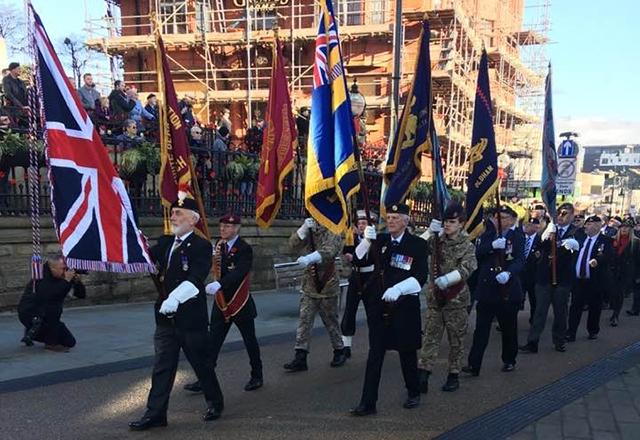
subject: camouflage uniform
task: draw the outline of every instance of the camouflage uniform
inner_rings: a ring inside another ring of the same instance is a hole
[[[344,347],[338,317],[339,302],[340,296],[338,267],[334,268],[333,274],[327,281],[321,291],[317,289],[313,272],[313,264],[306,269],[302,286],[299,309],[299,322],[297,333],[295,350],[309,351],[310,339],[316,314],[320,314],[322,320],[329,334],[333,350],[340,350]],[[341,237],[316,224],[310,231],[312,235],[315,248],[311,248],[311,239],[307,236],[303,241],[295,231],[289,239],[289,244],[292,249],[304,255],[317,251],[322,255],[322,261],[316,265],[319,279],[321,283],[326,272],[330,265],[340,253],[343,247],[343,241]]]
[[[470,292],[466,282],[469,277],[477,268],[477,263],[474,247],[467,234],[463,229],[454,240],[445,236],[441,237],[441,257],[440,274],[446,274],[457,269],[460,273],[464,284],[462,290],[453,298],[447,301],[444,307],[439,307],[434,294],[434,282],[429,282],[427,290],[427,310],[424,320],[425,321],[422,347],[419,353],[418,367],[423,370],[431,371],[438,354],[444,330],[446,328],[450,347],[448,372],[458,374],[461,367],[463,352],[463,342],[467,332],[468,320],[467,308],[470,303]],[[433,254],[434,236],[428,239],[430,253]]]

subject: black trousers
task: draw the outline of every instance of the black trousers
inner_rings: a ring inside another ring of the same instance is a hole
[[[590,279],[577,279],[573,289],[569,314],[569,325],[568,331],[569,335],[575,338],[582,317],[584,305],[588,304],[589,308],[587,322],[587,330],[589,334],[598,334],[600,330],[600,319],[602,310],[604,295],[604,291],[599,284],[595,283]]]
[[[522,284],[525,295],[525,297],[528,297],[530,305],[530,314],[529,323],[531,324],[534,318],[537,305],[537,300],[535,292],[535,283],[530,283],[526,284],[523,282]]]
[[[61,345],[70,348],[76,346],[76,339],[64,323],[58,320],[51,322],[47,322],[45,319],[34,339],[36,341],[45,343],[47,345]],[[19,316],[21,323],[25,326],[25,330],[30,330],[32,323],[32,316]]]
[[[213,368],[217,367],[217,362],[220,351],[233,322],[240,332],[246,349],[249,356],[252,377],[262,378],[262,363],[260,353],[260,348],[257,339],[255,329],[255,320],[251,319],[239,321],[225,322],[221,319],[216,319],[211,322],[210,329],[210,354]]]
[[[472,346],[468,358],[468,365],[473,368],[479,371],[481,367],[484,353],[487,347],[492,327],[492,322],[495,316],[501,329],[502,345],[502,352],[501,359],[504,364],[515,364],[518,351],[517,318],[519,304],[507,301],[496,303],[486,303],[481,301],[477,303],[476,312],[476,327],[474,332]]]
[[[184,351],[186,357],[195,372],[202,387],[208,406],[214,406],[219,409],[224,406],[223,396],[214,370],[208,357],[208,334],[206,329],[198,330],[183,330],[178,328],[166,326],[156,326],[154,337],[155,358],[152,379],[152,384],[147,403],[146,417],[157,418],[166,417],[170,395],[174,382],[178,366],[180,348]]]
[[[353,277],[349,281],[348,289],[346,295],[345,308],[341,322],[341,331],[344,336],[351,336],[355,335],[356,327],[356,316],[360,301],[362,300],[365,305],[365,310],[368,317],[369,313],[368,301],[365,300],[375,289],[374,283],[368,281],[371,275],[368,273],[363,274],[359,274],[360,278],[360,284],[362,287],[366,287],[364,293],[358,292],[358,284]]]

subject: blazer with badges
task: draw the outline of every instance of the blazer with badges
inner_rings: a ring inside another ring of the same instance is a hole
[[[533,235],[533,242],[529,254],[525,256],[525,262],[524,267],[520,275],[521,280],[523,284],[523,287],[528,286],[533,286],[536,282],[537,264],[541,256],[541,235],[537,233]],[[525,252],[526,250],[526,242],[528,237],[525,233],[524,237],[525,241]]]
[[[556,257],[557,261],[556,268],[556,280],[558,286],[569,287],[574,283],[575,277],[575,263],[579,251],[570,251],[561,245],[562,240],[571,238],[576,239],[580,244],[583,233],[581,229],[573,225],[569,225],[562,237],[556,244]],[[537,264],[536,277],[536,284],[546,286],[551,284],[551,262],[550,258],[551,252],[551,239],[541,242],[539,247],[540,257]]]
[[[239,236],[233,245],[226,254],[223,254],[221,261],[221,277],[219,281],[226,301],[230,301],[240,286],[242,282],[251,270],[252,266],[253,254],[252,247]],[[253,319],[257,316],[257,311],[253,297],[249,294],[248,300],[239,312],[230,319],[233,321],[239,321]],[[225,320],[216,302],[215,301],[212,309],[211,320]]]
[[[598,287],[603,289],[607,287],[607,283],[610,281],[611,267],[611,263],[613,259],[614,252],[613,239],[610,237],[600,233],[596,239],[595,243],[591,242],[589,255],[587,258],[587,264],[592,259],[597,260],[597,267],[589,267],[590,278],[591,282],[595,283]],[[572,268],[576,273],[576,264],[578,264],[580,252],[576,252],[576,263]],[[585,244],[589,237],[586,237],[581,244],[581,251]],[[620,281],[616,279],[616,284]]]
[[[482,235],[476,250],[476,256],[478,260],[478,280],[474,299],[488,303],[498,303],[504,301],[502,294],[503,287],[496,281],[496,275],[502,271],[508,271],[511,275],[507,286],[509,294],[507,301],[520,303],[523,298],[523,291],[519,277],[525,263],[524,252],[525,236],[521,229],[513,228],[508,230],[504,238],[506,239],[505,258],[506,267],[500,267],[498,251],[492,248],[492,242],[499,237],[495,230],[489,230]]]
[[[160,293],[154,306],[156,325],[163,326],[175,326],[181,329],[194,330],[208,329],[208,311],[204,287],[206,279],[211,269],[212,261],[212,244],[207,240],[200,237],[193,232],[174,250],[171,256],[171,261],[168,261],[169,254],[173,246],[175,238],[173,235],[164,235],[160,237],[157,244],[150,248],[150,254],[159,271],[159,278],[164,290],[165,298]],[[173,290],[184,281],[190,281],[199,291],[197,296],[179,305],[173,319],[159,313],[160,305]]]
[[[421,238],[405,231],[399,244],[393,248],[391,236],[387,233],[378,235],[375,248],[373,245],[369,252],[376,251],[380,253],[383,272],[383,288],[371,300],[374,319],[383,322],[385,313],[389,313],[389,322],[384,327],[384,337],[387,350],[407,351],[419,349],[422,344],[421,327],[421,315],[419,294],[403,295],[394,303],[388,304],[381,299],[387,289],[406,279],[414,277],[422,287],[427,279],[429,269],[427,255],[428,251],[427,242]]]

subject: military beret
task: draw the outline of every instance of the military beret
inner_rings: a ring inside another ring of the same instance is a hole
[[[586,218],[585,223],[594,222],[600,222],[602,221],[600,217],[596,215],[593,215]]]
[[[562,203],[558,208],[558,210],[561,210],[566,209],[572,211],[574,210],[574,207],[572,203],[566,202],[564,203]]]
[[[510,207],[505,205],[501,205],[500,209],[500,213],[502,214],[506,214],[512,217],[517,218],[517,213]]]
[[[527,223],[536,225],[540,224],[540,220],[541,219],[537,218],[530,217],[527,222]]]
[[[574,219],[579,220],[584,220],[585,218],[586,217],[582,214],[576,214],[574,218]]]
[[[614,220],[621,224],[622,224],[622,218],[618,216],[614,216],[611,220]]]
[[[544,210],[545,208],[545,206],[540,204],[538,204],[534,206],[534,210]]]
[[[454,202],[449,203],[444,212],[444,220],[453,220],[466,217],[464,208],[460,203]]]
[[[387,212],[390,213],[402,214],[409,215],[410,211],[409,207],[405,204],[393,204],[388,206],[387,207]]]
[[[191,198],[186,197],[184,198],[179,198],[171,204],[171,208],[178,208],[190,210],[195,212],[199,214],[199,208],[198,204],[195,200]]]
[[[20,64],[16,62],[11,62],[8,67],[8,70],[12,70],[18,67],[20,67]]]
[[[632,228],[636,226],[636,221],[635,223],[634,219],[629,217],[630,218],[627,218],[623,221],[622,226],[631,227],[633,227]]]
[[[219,223],[230,224],[238,225],[241,224],[241,218],[238,214],[228,213],[219,218]]]

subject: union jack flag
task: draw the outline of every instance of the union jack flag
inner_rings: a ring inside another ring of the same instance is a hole
[[[328,73],[329,55],[339,44],[339,40],[335,18],[328,7],[326,11],[323,7],[320,12],[319,25],[319,31],[316,40],[314,71],[313,79],[314,81],[314,88],[333,83],[337,79],[341,77],[343,73],[343,68],[342,63],[332,63],[332,71]],[[327,22],[328,24],[328,32],[327,29]]]
[[[91,120],[84,109],[55,52],[40,18],[29,4],[33,17],[31,32],[32,42],[36,52],[36,79],[40,96],[40,113],[42,118],[50,184],[54,223],[66,262],[72,268],[89,270],[123,272],[153,272],[154,268],[149,255],[145,238],[137,227],[130,201],[123,182],[119,177]]]

